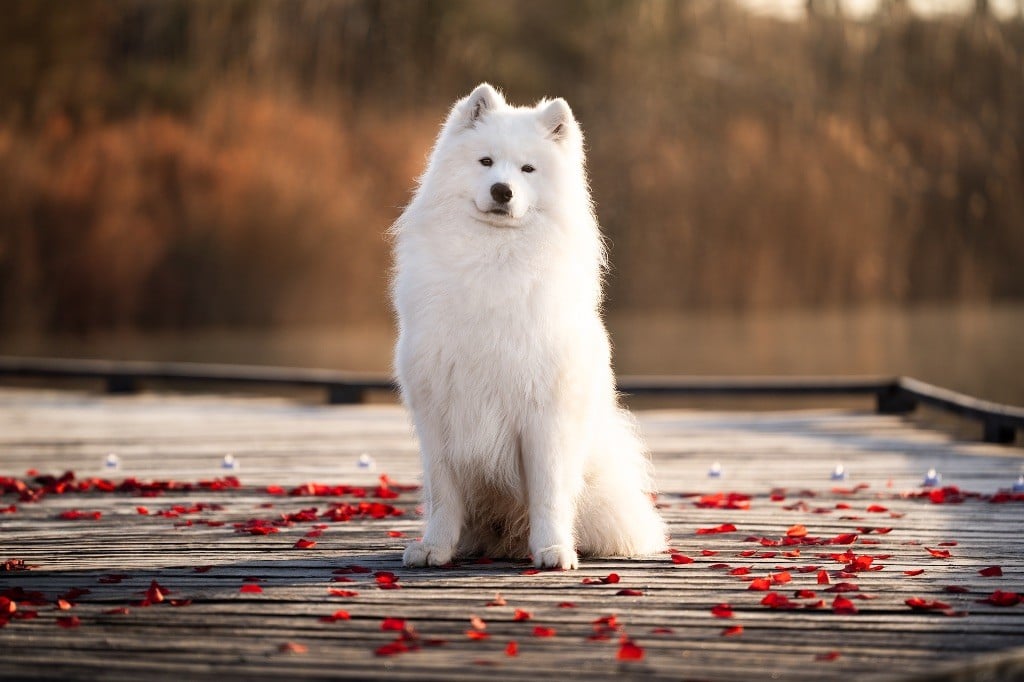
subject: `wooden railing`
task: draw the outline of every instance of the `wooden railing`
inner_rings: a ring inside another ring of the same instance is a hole
[[[982,423],[985,442],[1014,443],[1018,430],[1024,430],[1024,409],[982,400],[907,377],[876,376],[844,377],[702,377],[680,376],[621,376],[618,381],[619,391],[633,395],[713,396],[835,396],[874,395],[877,412],[890,414],[909,413],[924,404]],[[109,394],[135,393],[146,381],[285,386],[325,389],[329,404],[360,403],[369,391],[393,391],[395,383],[385,375],[314,369],[214,364],[9,357],[0,356],[0,376],[52,379],[89,379],[103,381]]]

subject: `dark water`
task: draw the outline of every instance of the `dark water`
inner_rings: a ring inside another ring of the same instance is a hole
[[[714,313],[677,314],[616,313],[609,316],[619,374],[764,375],[816,375],[903,374],[997,402],[1024,406],[1024,304],[991,306],[939,306],[910,309],[871,309],[730,314]],[[15,355],[210,362],[330,368],[378,372],[388,372],[394,331],[386,324],[367,326],[257,330],[206,330],[184,334],[99,334],[86,337],[7,337],[0,339],[0,354]]]

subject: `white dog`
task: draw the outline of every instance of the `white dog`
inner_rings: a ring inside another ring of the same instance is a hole
[[[392,290],[399,323],[396,369],[404,400],[411,410],[421,448],[426,525],[422,540],[411,544],[403,554],[406,566],[443,565],[457,557],[481,552],[491,556],[532,557],[537,567],[577,568],[579,555],[637,555],[658,552],[667,546],[666,529],[652,502],[649,462],[630,415],[618,406],[607,333],[600,315],[602,273],[606,260],[588,189],[581,131],[564,99],[543,100],[534,107],[510,107],[497,90],[484,83],[454,106],[438,137],[414,198],[394,225],[396,268]]]

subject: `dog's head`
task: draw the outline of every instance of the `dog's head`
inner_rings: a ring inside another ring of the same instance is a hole
[[[457,196],[469,213],[479,221],[498,227],[514,227],[555,206],[563,199],[586,185],[583,168],[582,135],[569,107],[564,99],[543,100],[533,107],[515,107],[507,104],[501,93],[485,83],[476,87],[472,93],[455,104],[443,129],[434,152],[436,160],[430,165],[444,174],[449,196]]]

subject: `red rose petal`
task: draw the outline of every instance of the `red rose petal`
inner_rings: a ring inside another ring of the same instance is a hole
[[[996,590],[984,600],[979,600],[979,603],[987,603],[995,606],[1004,607],[1011,607],[1021,603],[1024,598],[1023,596],[1013,592],[1005,592],[1000,590]]]
[[[240,591],[242,593],[249,593],[254,594],[263,592],[263,590],[258,584],[252,583],[248,583],[241,586]]]
[[[809,533],[805,525],[797,524],[792,526],[787,530],[786,535],[789,537],[804,537]]]
[[[315,541],[304,539],[299,539],[293,546],[293,548],[304,549],[308,549],[312,548],[316,546],[317,542]]]
[[[393,585],[399,581],[399,577],[392,572],[388,571],[379,571],[374,574],[375,582],[382,587]]]
[[[947,550],[940,550],[932,549],[925,547],[926,551],[928,551],[932,556],[940,558],[951,558],[951,553]]]
[[[734,532],[737,530],[736,526],[730,523],[726,523],[712,528],[703,528],[697,529],[696,534],[699,535],[704,535],[725,533]]]
[[[539,626],[535,626],[533,629],[533,636],[538,637],[546,638],[547,637],[552,637],[556,635],[556,631],[552,628]]]
[[[619,583],[621,579],[619,575],[613,572],[602,578],[593,578],[587,577],[580,581],[584,584],[614,584]]]
[[[755,578],[748,586],[748,590],[761,591],[766,591],[771,589],[772,582],[767,578]]]
[[[328,616],[323,616],[318,619],[322,622],[336,622],[340,620],[350,620],[351,616],[347,611],[343,610],[339,610]]]
[[[380,631],[404,631],[406,626],[406,620],[399,618],[388,617],[381,622]]]
[[[991,566],[986,568],[979,571],[979,575],[986,577],[999,577],[1003,575],[1002,570],[1000,566]]]
[[[946,610],[950,609],[950,605],[936,600],[930,602],[920,597],[913,597],[905,600],[905,604],[913,610],[919,611],[936,610]]]
[[[742,634],[744,630],[743,626],[737,625],[729,627],[722,629],[721,636],[737,636]]]
[[[712,615],[717,618],[732,618],[734,614],[733,610],[729,604],[721,603],[711,608]]]
[[[848,582],[840,582],[823,591],[833,593],[841,593],[856,592],[860,589],[857,584]]]
[[[761,604],[769,608],[777,610],[790,610],[798,608],[798,605],[793,603],[785,596],[776,592],[770,592],[761,600]]]
[[[291,642],[285,642],[279,646],[279,651],[285,653],[304,654],[308,652],[308,647],[299,643]]]
[[[833,612],[837,614],[856,614],[858,611],[856,607],[852,601],[840,595],[835,598],[832,605]]]
[[[390,656],[409,651],[411,650],[410,646],[405,643],[405,641],[399,639],[377,648],[375,651],[375,655],[380,656]]]
[[[671,555],[671,559],[674,564],[689,564],[694,563],[694,559],[678,553],[674,553]]]
[[[155,603],[160,603],[164,601],[164,597],[172,591],[162,586],[154,580],[152,580],[150,585],[146,592],[145,601],[147,605]]]
[[[576,604],[572,602],[561,602],[557,604],[558,609],[559,608],[576,608]]]
[[[359,592],[352,590],[332,589],[328,589],[328,593],[332,596],[343,597],[347,598],[350,597],[354,597],[358,596]]]
[[[841,656],[840,652],[836,651],[831,651],[825,653],[816,655],[814,659],[821,661],[833,661],[837,660]]]
[[[129,615],[130,611],[128,607],[118,607],[106,610],[101,613],[108,615]]]
[[[917,576],[922,574],[926,571],[923,569],[916,569],[914,570],[909,570],[903,571],[904,575],[911,576]]]
[[[787,571],[784,571],[777,573],[770,576],[773,583],[778,584],[784,584],[790,582],[792,578],[791,574]]]
[[[626,588],[627,589],[622,589],[616,592],[614,596],[644,596],[643,592],[639,590]]]
[[[513,621],[526,621],[532,619],[532,614],[527,611],[519,609],[515,609],[513,616]]]
[[[632,641],[623,637],[620,643],[620,647],[616,656],[617,660],[641,660],[644,656],[644,652],[643,648],[637,645]]]
[[[514,657],[518,655],[518,645],[516,641],[509,641],[505,649],[505,653],[507,656]]]

